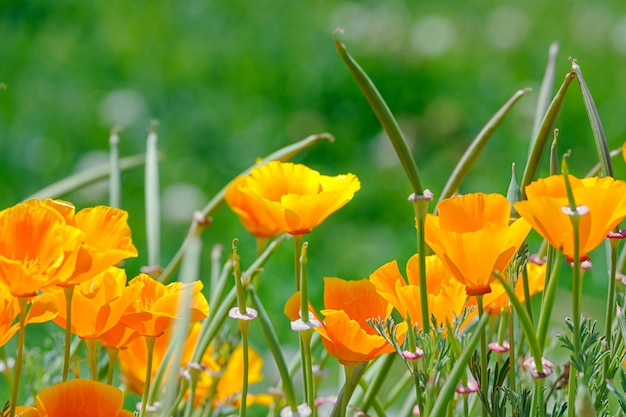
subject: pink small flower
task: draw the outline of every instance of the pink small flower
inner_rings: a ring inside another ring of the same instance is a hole
[[[412,415],[416,416],[420,416],[421,414],[420,415],[420,410],[418,405],[415,405],[412,410]]]
[[[488,344],[488,348],[493,351],[497,353],[504,353],[509,351],[510,350],[510,346],[509,342],[505,340],[500,344],[497,342],[493,342]]]
[[[473,393],[477,392],[479,388],[479,383],[475,380],[471,379],[467,381],[467,385],[465,386],[461,384],[458,384],[455,390],[458,394],[460,394],[464,395]]]
[[[402,351],[401,353],[402,357],[403,357],[408,360],[416,360],[424,356],[424,351],[419,348],[415,348],[417,349],[413,352],[406,350]]]
[[[529,357],[528,359],[523,362],[523,366],[528,369],[531,374],[534,378],[544,378],[548,376],[552,373],[554,368],[554,364],[545,358],[542,359],[543,372],[538,372],[537,367],[535,361],[533,357]]]

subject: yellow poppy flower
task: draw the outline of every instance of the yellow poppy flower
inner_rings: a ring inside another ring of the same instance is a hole
[[[518,219],[509,225],[510,205],[504,195],[477,193],[449,198],[438,204],[439,215],[427,215],[425,225],[425,238],[427,243],[450,271],[455,278],[465,286],[467,295],[482,295],[491,291],[490,284],[496,279],[492,271],[503,271],[506,267],[525,239],[530,230],[530,225],[523,219]]]
[[[371,360],[382,354],[393,352],[395,348],[376,332],[366,320],[380,318],[384,320],[390,315],[393,308],[391,304],[378,294],[374,285],[367,279],[352,281],[348,281],[337,278],[324,278],[324,301],[325,309],[320,312],[325,316],[325,320],[321,327],[314,328],[321,336],[324,345],[328,352],[343,364],[356,364]],[[406,328],[402,326],[398,336],[403,338]]]
[[[489,314],[495,315],[499,314],[503,311],[507,311],[510,309],[509,298],[503,286],[498,282],[494,282],[491,286],[493,291],[483,297],[484,311]],[[529,283],[529,292],[531,296],[543,291],[544,287],[546,267],[545,263],[539,264],[530,260],[526,266]],[[522,304],[525,300],[522,277],[517,278],[515,289],[516,297]],[[475,300],[470,300],[471,305],[475,305]]]
[[[7,291],[3,288],[0,288],[0,346],[5,345],[13,336],[19,328],[19,324],[16,320],[20,312],[20,308],[18,298],[14,297]],[[28,311],[25,323],[42,323],[54,319],[57,313],[57,309],[52,299],[46,295],[39,295],[30,300],[31,305]]]
[[[166,286],[145,274],[141,274],[130,281],[129,287],[138,286],[140,289],[124,315],[120,319],[121,323],[137,331],[144,336],[157,337],[163,334],[178,317],[179,302],[183,296],[184,291],[190,292],[189,298],[185,307],[190,309],[189,321],[197,321],[206,317],[209,312],[209,307],[206,299],[201,292],[203,285],[200,281],[186,284],[178,282],[174,282]]]
[[[395,307],[403,317],[409,316],[414,324],[419,324],[422,328],[423,322],[421,308],[418,256],[414,255],[409,259],[406,270],[408,279],[408,285],[401,274],[396,261],[389,262],[376,270],[368,279],[374,284],[378,293]],[[439,324],[453,323],[455,316],[461,315],[467,298],[465,287],[453,277],[436,255],[426,256],[426,270],[429,313],[435,316]]]
[[[38,415],[42,417],[82,417],[86,416],[101,417],[133,417],[133,413],[122,409],[124,400],[122,391],[112,386],[100,382],[83,379],[76,379],[71,381],[56,384],[39,392],[36,397]]]
[[[124,270],[110,266],[108,269],[92,278],[77,285],[74,291],[72,299],[72,309],[74,313],[72,317],[71,332],[85,339],[97,338],[113,328],[119,321],[122,316],[141,290],[141,285],[126,286],[126,275]],[[65,329],[66,323],[65,293],[61,287],[50,288],[47,292],[54,297],[54,301],[60,312],[54,321]]]
[[[127,221],[129,215],[126,211],[106,206],[100,206],[82,209],[77,214],[73,205],[67,201],[46,199],[42,202],[59,212],[65,219],[67,224],[77,228],[83,232],[83,247],[90,259],[89,269],[77,272],[69,278],[60,281],[59,285],[66,286],[78,284],[89,279],[125,259],[138,256],[138,252],[132,242],[131,231]]]
[[[78,228],[67,225],[62,215],[39,200],[30,200],[0,212],[0,228],[4,237],[0,240],[0,283],[4,284],[15,297],[31,297],[43,288],[51,286],[68,279],[79,270],[86,270],[90,263],[78,254],[82,253],[83,234]]]
[[[271,237],[281,232],[287,232],[294,235],[308,233],[327,218],[331,214],[349,202],[360,188],[360,184],[356,176],[349,174],[332,177],[323,175],[303,165],[277,161],[273,161],[254,169],[247,175],[234,180],[227,189],[225,198],[230,207],[239,217],[246,228],[257,237]]]
[[[626,182],[613,179],[612,177],[595,177],[580,179],[568,175],[576,204],[580,208],[579,245],[580,259],[587,259],[588,253],[599,245],[605,239],[607,235],[626,215]],[[562,251],[571,260],[574,256],[574,245],[573,228],[570,217],[567,213],[569,209],[564,177],[559,174],[530,183],[525,189],[527,200],[515,202],[515,208],[519,214],[529,222],[535,230],[555,248]]]

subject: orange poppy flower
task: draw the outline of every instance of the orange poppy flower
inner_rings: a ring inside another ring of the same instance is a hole
[[[36,408],[28,406],[17,406],[15,412],[15,417],[41,417],[41,416]]]
[[[503,271],[523,242],[530,230],[530,225],[523,219],[518,219],[509,225],[510,205],[504,195],[476,193],[448,198],[438,205],[439,216],[427,214],[425,226],[425,238],[427,243],[439,257],[455,278],[465,286],[468,295],[479,295],[489,293],[491,289],[490,284],[496,279],[492,271]]]
[[[586,259],[588,253],[599,245],[605,239],[607,235],[626,215],[626,182],[613,179],[612,177],[595,177],[579,179],[569,175],[569,179],[577,206],[581,209],[579,232],[579,253],[581,259]],[[515,208],[521,216],[527,220],[535,230],[555,248],[562,251],[571,260],[574,256],[574,245],[573,228],[570,217],[567,213],[569,206],[563,175],[554,175],[531,183],[525,189],[527,200],[515,202]]]
[[[101,343],[103,347],[120,350],[127,348],[128,344],[141,336],[137,331],[126,326],[119,322],[109,330],[98,337],[98,339]]]
[[[491,286],[493,291],[483,297],[484,311],[489,314],[495,315],[499,314],[503,311],[509,311],[510,307],[508,295],[502,285],[498,282],[494,282]],[[530,261],[526,265],[529,282],[529,291],[531,296],[543,291],[544,287],[546,267],[546,263],[540,264]],[[525,301],[525,297],[521,275],[516,282],[515,291],[517,299],[522,303]],[[470,300],[470,305],[475,305],[475,300]]]
[[[126,286],[126,275],[124,270],[110,266],[108,269],[92,278],[77,285],[72,298],[72,311],[76,314],[72,315],[71,332],[85,339],[97,338],[114,327],[141,290],[141,285]],[[65,329],[66,323],[65,292],[59,287],[48,289],[49,294],[53,297],[59,311],[58,317],[53,321]]]
[[[22,414],[26,416],[35,415],[42,417],[82,417],[86,416],[103,417],[133,417],[133,413],[122,409],[124,400],[122,391],[112,386],[100,382],[83,379],[76,379],[71,381],[56,384],[39,392],[36,397],[36,401],[38,414]]]
[[[371,360],[382,354],[393,352],[395,348],[376,332],[366,320],[379,318],[384,319],[390,316],[393,306],[376,292],[376,287],[368,280],[348,281],[337,278],[324,278],[324,301],[325,309],[320,312],[325,316],[325,321],[322,326],[313,328],[321,335],[324,346],[328,352],[343,364],[356,364]],[[406,328],[402,327],[403,331],[399,337],[403,337]]]
[[[19,323],[15,323],[20,311],[19,301],[3,288],[0,288],[0,346],[5,345],[13,336],[19,328]],[[26,324],[33,323],[39,323],[51,320],[57,315],[57,309],[52,299],[46,295],[40,295],[31,299],[31,305],[26,318]]]
[[[185,291],[190,292],[186,308],[190,309],[189,321],[197,321],[206,317],[209,312],[209,307],[206,299],[201,292],[203,285],[200,281],[186,284],[178,282],[174,282],[166,286],[145,274],[141,274],[130,281],[129,287],[139,286],[140,290],[133,300],[125,314],[121,317],[120,322],[137,331],[143,336],[158,337],[178,319],[179,300],[184,299],[183,295]]]
[[[420,293],[418,255],[413,255],[408,261],[406,269],[408,280],[408,285],[401,274],[396,261],[389,262],[376,270],[368,279],[374,284],[378,293],[395,307],[403,317],[409,316],[413,323],[423,324]],[[448,323],[452,324],[456,316],[461,315],[467,299],[464,286],[453,277],[436,255],[426,256],[426,270],[429,313],[435,316],[439,324]]]
[[[106,206],[100,206],[82,209],[77,214],[73,205],[67,201],[46,199],[42,202],[59,212],[65,219],[67,224],[75,227],[83,232],[83,247],[91,260],[89,268],[83,271],[78,271],[69,278],[61,281],[58,285],[67,286],[77,284],[89,279],[125,259],[138,256],[138,252],[132,242],[131,233],[127,220],[129,215],[126,211]]]
[[[143,337],[139,337],[130,341],[124,349],[119,351],[118,358],[121,376],[127,387],[133,392],[139,395],[143,393],[145,381],[148,355],[146,343]],[[161,364],[168,348],[171,343],[170,337],[172,333],[172,328],[168,328],[161,337],[156,338],[153,350],[153,364]],[[183,364],[191,360],[198,337],[198,330],[197,326],[192,326],[189,337],[185,338],[185,343],[181,357],[181,363]],[[151,379],[153,380],[158,370],[159,366],[152,366],[152,372]],[[207,364],[209,370],[218,369],[217,365]]]
[[[232,210],[237,214],[244,225],[256,237],[271,237],[281,232],[296,234],[308,233],[327,218],[331,214],[349,202],[360,188],[359,180],[352,174],[341,175],[333,177],[323,175],[303,165],[277,161],[273,161],[252,170],[248,175],[237,178],[228,187],[225,198]]]
[[[68,279],[78,270],[86,270],[89,266],[89,257],[79,256],[82,252],[83,233],[77,228],[67,225],[62,215],[38,200],[30,200],[0,212],[0,228],[4,237],[0,240],[0,282],[8,287],[11,294],[17,297],[30,297],[35,295],[40,289],[54,285],[61,281]]]

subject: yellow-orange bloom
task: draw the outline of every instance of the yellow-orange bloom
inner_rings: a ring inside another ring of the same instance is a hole
[[[525,239],[530,230],[530,225],[523,219],[518,219],[509,225],[510,205],[504,195],[476,193],[449,198],[441,202],[438,206],[439,216],[427,214],[425,226],[425,238],[427,243],[439,257],[455,278],[465,286],[468,295],[481,295],[491,291],[490,284],[495,280],[494,271],[503,271],[506,267]]]
[[[352,281],[348,281],[337,278],[324,278],[324,301],[325,309],[321,311],[325,318],[325,322],[319,327],[314,328],[321,335],[323,343],[328,352],[343,364],[356,364],[371,360],[382,354],[393,352],[395,348],[387,342],[385,338],[376,333],[375,329],[366,321],[370,319],[385,319],[389,317],[393,308],[391,304],[376,292],[376,287],[367,279]],[[397,337],[402,337],[407,328],[402,327],[403,331]]]
[[[78,228],[67,225],[62,215],[39,200],[31,200],[0,211],[0,228],[2,235],[0,242],[0,282],[8,287],[11,294],[17,297],[31,297],[43,288],[54,285],[61,281],[68,279],[78,270],[84,270],[88,268],[90,260],[78,255],[82,253],[83,234]]]
[[[124,270],[110,266],[108,269],[92,278],[77,285],[74,291],[72,299],[72,309],[73,313],[71,325],[71,332],[85,339],[97,338],[112,329],[120,320],[122,316],[141,290],[141,285],[126,286],[126,275]],[[60,312],[54,321],[62,327],[66,327],[66,302],[65,293],[62,288],[58,287],[48,290]]]
[[[509,298],[503,286],[498,282],[492,283],[492,292],[483,297],[484,311],[489,314],[495,315],[499,314],[503,311],[507,311],[510,309]],[[545,263],[539,264],[535,262],[529,261],[526,266],[528,279],[529,292],[531,296],[543,291],[544,287],[546,267]],[[517,278],[515,289],[516,298],[522,303],[526,300],[523,287],[522,275]],[[474,305],[476,300],[470,300],[470,304]],[[506,280],[508,275],[504,274]]]
[[[36,416],[43,417],[82,417],[86,416],[101,417],[133,417],[134,413],[122,409],[124,401],[123,394],[120,390],[114,387],[100,382],[83,379],[76,379],[71,381],[56,384],[39,392],[36,397],[36,413],[33,408],[23,408],[21,416],[32,417]]]
[[[421,307],[418,255],[414,255],[409,259],[406,269],[408,280],[408,285],[401,274],[396,261],[390,262],[380,267],[370,275],[369,279],[375,286],[378,293],[395,307],[403,317],[409,316],[414,324],[419,324],[422,328],[423,322]],[[461,316],[467,297],[464,286],[453,277],[436,255],[426,256],[426,270],[429,313],[435,316],[439,324],[448,323],[452,324],[456,316]]]
[[[121,323],[137,331],[143,336],[158,337],[164,333],[178,317],[180,308],[186,308],[190,310],[189,320],[193,322],[203,319],[209,314],[209,307],[206,299],[201,292],[203,286],[202,282],[198,281],[186,284],[178,282],[174,282],[166,286],[145,274],[141,274],[130,281],[129,287],[139,286],[140,290],[130,305],[127,311],[120,319]],[[186,305],[179,307],[179,300],[185,300],[187,296]]]
[[[271,237],[281,232],[287,232],[291,234],[300,234],[307,233],[322,222],[331,214],[349,202],[360,188],[359,180],[352,174],[341,175],[333,177],[324,175],[303,165],[277,161],[273,161],[252,170],[248,175],[237,178],[228,187],[225,198],[232,210],[237,214],[244,225],[256,237]]]
[[[125,259],[138,256],[138,252],[132,242],[131,231],[127,221],[129,215],[126,211],[106,206],[100,206],[82,209],[77,214],[73,205],[67,201],[46,199],[43,203],[59,212],[65,219],[67,224],[75,227],[83,232],[83,248],[90,258],[90,265],[88,269],[83,271],[78,271],[69,278],[61,280],[59,285],[66,286],[77,284],[89,279]]]
[[[19,323],[15,322],[20,312],[20,308],[18,298],[14,297],[4,288],[0,288],[0,346],[5,345],[13,336],[19,328]],[[31,306],[27,314],[25,323],[39,323],[51,320],[56,316],[57,312],[56,306],[50,297],[46,295],[40,295],[31,299]]]
[[[586,259],[588,253],[599,245],[605,239],[607,235],[626,215],[626,182],[613,179],[612,177],[596,177],[580,179],[568,175],[576,204],[579,208],[580,213],[579,240],[579,254],[581,259]],[[574,238],[570,215],[568,215],[569,205],[563,175],[554,175],[531,183],[525,189],[527,200],[516,202],[514,207],[522,217],[526,219],[539,234],[558,250],[562,250],[569,259],[574,259]]]

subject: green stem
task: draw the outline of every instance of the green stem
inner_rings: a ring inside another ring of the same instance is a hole
[[[315,399],[315,389],[312,366],[311,339],[313,330],[306,330],[300,331],[300,337],[302,353],[303,367],[303,372],[306,401],[312,412],[312,416],[316,417],[316,408],[314,403]]]
[[[249,376],[248,377],[249,361],[248,331],[250,322],[247,320],[238,320],[242,338],[243,360],[242,390],[241,397],[241,402],[239,414],[240,417],[245,417],[246,413],[247,403],[247,399]]]
[[[366,392],[366,394],[361,404],[360,409],[365,413],[372,406],[376,399],[377,394],[379,393],[384,384],[386,379],[390,372],[394,361],[397,355],[395,353],[386,355],[382,364],[378,370],[373,381],[369,386]]]
[[[606,351],[613,351],[612,330],[616,305],[615,297],[616,287],[617,257],[619,242],[619,239],[609,239],[611,250],[610,262],[611,262],[607,300],[605,325],[605,329]],[[608,355],[605,360],[604,367],[605,381],[608,376],[607,374],[609,370],[610,358]]]
[[[428,190],[422,195],[413,194],[409,198],[413,203],[417,224],[417,241],[419,272],[420,291],[421,315],[422,327],[425,333],[430,333],[430,319],[428,303],[428,296],[426,266],[426,258],[427,248],[425,240],[425,220],[428,210],[428,205],[432,197],[432,193]]]
[[[150,336],[145,336],[145,340],[147,348],[147,355],[146,370],[144,388],[143,397],[142,395],[141,411],[139,417],[144,417],[146,411],[150,389],[151,380],[152,376],[152,364],[153,360],[154,346],[156,341],[156,337]]]
[[[145,203],[146,235],[148,262],[148,266],[152,268],[150,274],[154,277],[158,277],[162,271],[160,267],[160,207],[159,184],[159,174],[158,163],[159,163],[156,127],[157,125],[156,121],[152,121],[146,144],[145,187]]]
[[[85,343],[87,347],[88,357],[88,362],[91,374],[92,380],[97,381],[98,379],[97,351],[98,344],[98,339],[84,339]]]
[[[434,405],[432,409],[422,411],[423,415],[436,416],[440,416],[444,415],[449,403],[454,396],[456,386],[461,379],[462,375],[466,372],[467,364],[474,352],[480,338],[480,334],[484,332],[488,321],[486,315],[479,319],[476,327],[475,332],[465,346],[462,354],[455,363],[442,388],[437,397]]]
[[[422,195],[424,191],[416,164],[412,154],[398,124],[386,103],[371,80],[365,72],[348,52],[344,44],[336,38],[335,44],[337,51],[347,66],[378,119],[390,140],[410,182],[413,192],[418,195]]]
[[[302,235],[293,235],[295,247],[294,256],[294,269],[295,277],[296,291],[301,291],[301,268],[300,264],[301,258],[301,247]],[[302,319],[306,321],[306,316],[302,316]],[[301,310],[303,307],[301,305]],[[308,308],[307,306],[303,308]]]
[[[345,366],[344,364],[345,382],[346,386],[349,384],[352,378],[352,375],[354,371],[355,365],[350,365],[346,364]],[[350,399],[348,395],[344,395],[342,399],[341,411],[340,412],[340,417],[345,417],[346,415],[349,402]]]
[[[516,390],[516,383],[515,370],[514,372],[516,361],[515,338],[514,316],[514,312],[512,306],[510,306],[510,310],[508,316],[509,357],[509,363],[511,364],[511,368],[508,373],[509,375],[509,387],[514,393]]]
[[[17,405],[23,361],[23,355],[25,344],[25,331],[27,310],[29,299],[24,297],[19,297],[18,300],[20,308],[19,319],[18,341],[14,383],[11,400],[9,416],[14,416]]]
[[[72,310],[71,305],[75,286],[71,285],[72,286],[63,287],[66,303],[66,316],[65,339],[64,362],[62,378],[62,382],[66,382],[68,378],[70,361],[71,332],[72,314]]]
[[[267,344],[273,356],[280,375],[281,375],[282,387],[288,405],[292,412],[297,412],[297,402],[293,385],[280,345],[278,338],[270,319],[263,305],[254,288],[254,285],[248,285],[248,293],[251,297],[254,306],[258,312],[259,321]]]
[[[544,397],[544,378],[534,378],[534,398],[536,401],[533,413],[534,414],[536,409],[538,412],[538,417],[546,417],[545,409],[546,407]]]
[[[528,272],[527,268],[523,268],[522,273],[522,280],[525,304],[527,310],[530,318],[533,320],[533,315],[532,302],[530,293],[529,282]]]
[[[114,348],[107,348],[108,362],[107,383],[108,385],[112,385],[115,368],[117,362],[119,351],[118,349]]]
[[[483,392],[486,398],[488,398],[488,390],[487,367],[487,345],[485,335],[485,330],[480,332],[480,365],[481,371],[480,380],[480,388]],[[483,295],[478,295],[476,296],[478,311],[478,315],[479,319],[483,318],[484,314],[483,299]],[[482,409],[482,413],[483,417],[487,417],[487,410],[483,405]]]
[[[556,299],[556,295],[558,288],[558,280],[563,256],[560,254],[554,258],[553,266],[551,270],[546,270],[546,276],[549,275],[548,284],[545,288],[544,294],[542,301],[537,332],[537,338],[540,344],[542,352],[544,350],[553,310]]]
[[[350,399],[359,383],[367,367],[368,362],[364,362],[357,365],[353,365],[354,369],[350,372],[350,379],[346,379],[345,383],[343,387],[339,393],[336,404],[331,413],[330,417],[340,417],[342,409],[344,402],[348,405]]]

